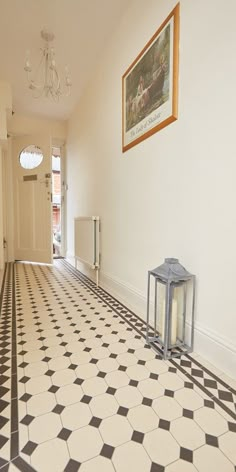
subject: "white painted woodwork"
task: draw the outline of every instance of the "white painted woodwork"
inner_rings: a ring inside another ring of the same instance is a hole
[[[46,174],[51,174],[51,140],[49,135],[44,136],[31,136],[14,138],[13,143],[13,163],[14,185],[14,201],[15,223],[15,259],[47,263],[52,263],[52,215],[51,192],[51,177],[47,179]],[[41,164],[35,169],[25,169],[20,166],[19,157],[21,151],[30,144],[34,144],[42,149],[44,158]],[[24,181],[24,176],[29,176],[31,175],[37,175],[37,180]]]

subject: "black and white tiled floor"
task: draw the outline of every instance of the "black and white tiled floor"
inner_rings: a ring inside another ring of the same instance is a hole
[[[197,356],[188,355],[171,361],[161,361],[158,353],[145,344],[145,323],[127,308],[63,260],[56,260],[53,267],[30,264],[8,264],[4,277],[2,294],[0,300],[0,471],[75,472],[210,472],[236,472],[236,389],[200,363]]]

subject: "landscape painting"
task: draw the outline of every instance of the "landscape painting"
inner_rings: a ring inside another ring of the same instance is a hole
[[[123,101],[122,99],[123,117],[123,151],[125,151],[173,121],[177,119],[177,86],[178,64],[178,29],[179,7],[178,4],[126,72],[122,78]]]

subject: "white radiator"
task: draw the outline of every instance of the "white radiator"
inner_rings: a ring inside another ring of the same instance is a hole
[[[100,253],[99,242],[100,222],[100,218],[97,216],[93,216],[89,217],[78,217],[74,219],[74,229],[75,233],[74,237],[75,255],[75,262],[77,268],[77,260],[87,265],[96,270],[96,274],[97,284],[98,286],[98,276],[100,265]]]

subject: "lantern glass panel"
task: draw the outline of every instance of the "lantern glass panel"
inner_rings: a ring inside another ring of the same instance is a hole
[[[182,284],[175,287],[174,286],[173,295],[173,300],[175,300],[176,306],[176,343],[181,345],[184,341],[185,335],[185,324],[186,302],[186,284]]]

